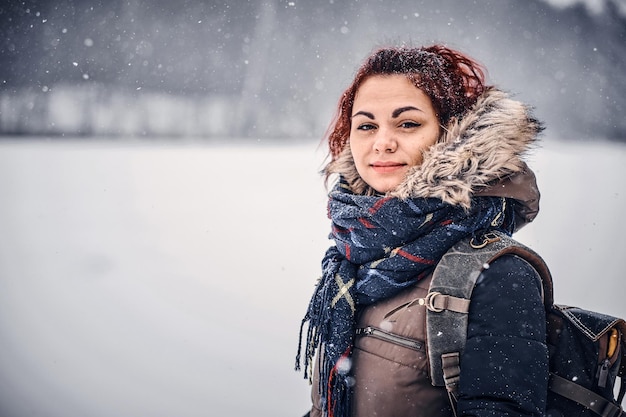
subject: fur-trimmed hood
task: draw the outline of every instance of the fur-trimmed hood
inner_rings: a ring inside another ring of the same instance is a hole
[[[481,96],[473,107],[459,120],[454,119],[448,125],[439,141],[424,153],[422,164],[411,169],[406,178],[397,188],[389,192],[389,196],[401,198],[430,197],[438,198],[448,203],[469,208],[472,195],[484,195],[508,197],[518,201],[515,208],[518,227],[533,220],[538,211],[539,194],[534,175],[524,161],[525,154],[533,147],[542,128],[541,123],[534,118],[529,107],[518,101],[509,98],[507,94],[491,87]],[[368,194],[373,191],[358,175],[348,144],[340,156],[327,167],[327,172],[342,175],[356,194]]]

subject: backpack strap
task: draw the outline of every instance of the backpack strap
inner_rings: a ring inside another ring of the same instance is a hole
[[[550,373],[548,386],[549,390],[581,405],[587,408],[595,413],[599,416],[606,417],[626,417],[626,413],[617,405],[597,394],[567,379],[560,377],[554,373]],[[618,403],[622,403],[620,399]],[[623,386],[623,380],[621,385]]]
[[[517,255],[529,262],[538,273],[542,282],[544,304],[549,308],[553,303],[552,279],[547,265],[539,255],[531,249],[498,231],[491,231],[479,238],[467,238],[454,245],[442,258],[434,270],[428,296],[426,297],[425,302],[427,308],[426,319],[428,351],[432,384],[436,386],[445,386],[452,398],[456,396],[460,374],[459,360],[465,346],[467,336],[468,316],[471,295],[477,279],[486,266],[500,256],[507,254]]]

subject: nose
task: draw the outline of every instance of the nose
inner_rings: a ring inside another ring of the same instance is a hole
[[[397,147],[397,142],[392,133],[384,129],[379,128],[373,144],[373,148],[376,153],[392,153],[396,151]]]

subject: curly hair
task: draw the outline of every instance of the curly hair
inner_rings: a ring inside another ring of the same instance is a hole
[[[326,137],[332,164],[346,147],[350,135],[352,106],[358,89],[367,78],[377,75],[403,75],[430,98],[441,125],[445,126],[453,118],[461,118],[463,114],[475,104],[478,98],[486,90],[484,68],[474,60],[462,53],[438,44],[427,47],[412,48],[406,47],[388,47],[377,50],[367,58],[358,70],[351,84],[344,92],[340,98],[334,119],[329,127]]]

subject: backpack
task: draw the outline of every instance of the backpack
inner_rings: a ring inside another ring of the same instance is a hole
[[[585,416],[626,417],[621,405],[626,389],[626,322],[622,319],[579,308],[553,304],[552,281],[550,272],[542,258],[531,249],[499,232],[488,232],[480,240],[466,239],[453,246],[442,258],[434,271],[428,295],[424,300],[427,310],[428,353],[433,386],[446,386],[454,409],[460,373],[460,359],[466,340],[469,307],[472,291],[479,275],[494,259],[506,254],[514,254],[527,261],[537,271],[542,283],[544,304],[546,309],[547,331],[547,343],[549,350],[549,383],[548,387],[546,417],[581,417]],[[620,389],[616,399],[614,392],[618,377],[620,381]],[[430,337],[443,334],[438,330],[446,328],[446,337]]]

